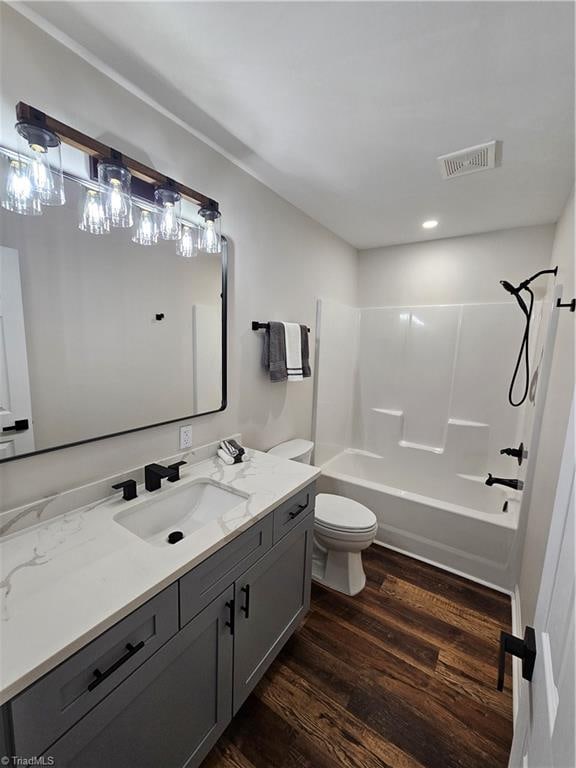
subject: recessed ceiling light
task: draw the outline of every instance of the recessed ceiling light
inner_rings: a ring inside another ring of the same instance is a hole
[[[432,229],[436,227],[437,227],[439,222],[437,220],[431,219],[432,220],[427,220],[422,223],[422,227],[425,229]]]

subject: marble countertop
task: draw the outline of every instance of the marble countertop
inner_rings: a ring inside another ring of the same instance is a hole
[[[179,484],[164,483],[162,489],[153,493],[155,500],[174,492],[193,479],[208,478],[247,495],[247,499],[217,521],[213,521],[172,547],[155,546],[139,538],[114,520],[114,516],[128,504],[117,494],[0,538],[0,704],[10,699],[252,525],[280,503],[315,479],[320,473],[320,469],[249,449],[250,461],[229,467],[214,457],[183,467]],[[153,496],[139,486],[139,498]]]

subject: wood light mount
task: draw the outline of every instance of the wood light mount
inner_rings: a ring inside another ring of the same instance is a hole
[[[157,187],[168,187],[179,193],[182,197],[197,203],[200,208],[218,212],[219,206],[217,201],[195,190],[120,152],[23,102],[19,102],[16,107],[16,115],[19,122],[46,129],[58,136],[61,142],[80,150],[89,155],[91,179],[98,180],[98,162],[109,161],[123,165],[129,169],[132,175],[132,191],[134,195],[150,201],[154,201],[154,192]]]

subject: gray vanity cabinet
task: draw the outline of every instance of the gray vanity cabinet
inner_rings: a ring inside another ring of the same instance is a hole
[[[307,515],[297,526],[236,581],[234,673],[234,692],[233,701],[235,713],[247,697],[309,608],[310,598],[310,574],[311,570],[313,515]]]
[[[57,768],[197,768],[304,616],[310,603],[314,494],[313,483],[297,493],[164,590],[65,661],[0,709],[2,754],[42,757]]]
[[[229,620],[234,591],[232,585],[191,621],[140,668],[46,752],[45,757],[52,757],[56,768],[180,768],[198,766],[230,720],[232,703],[233,636],[230,631]]]

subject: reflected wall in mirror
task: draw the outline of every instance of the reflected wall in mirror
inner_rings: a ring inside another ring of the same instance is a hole
[[[215,411],[225,407],[225,312],[226,246],[221,254],[199,254],[191,259],[178,256],[175,242],[161,240],[149,247],[132,243],[133,230],[112,228],[104,235],[93,235],[78,229],[78,209],[84,189],[77,181],[65,180],[66,205],[45,209],[42,216],[23,216],[0,209],[0,461],[118,433]]]

